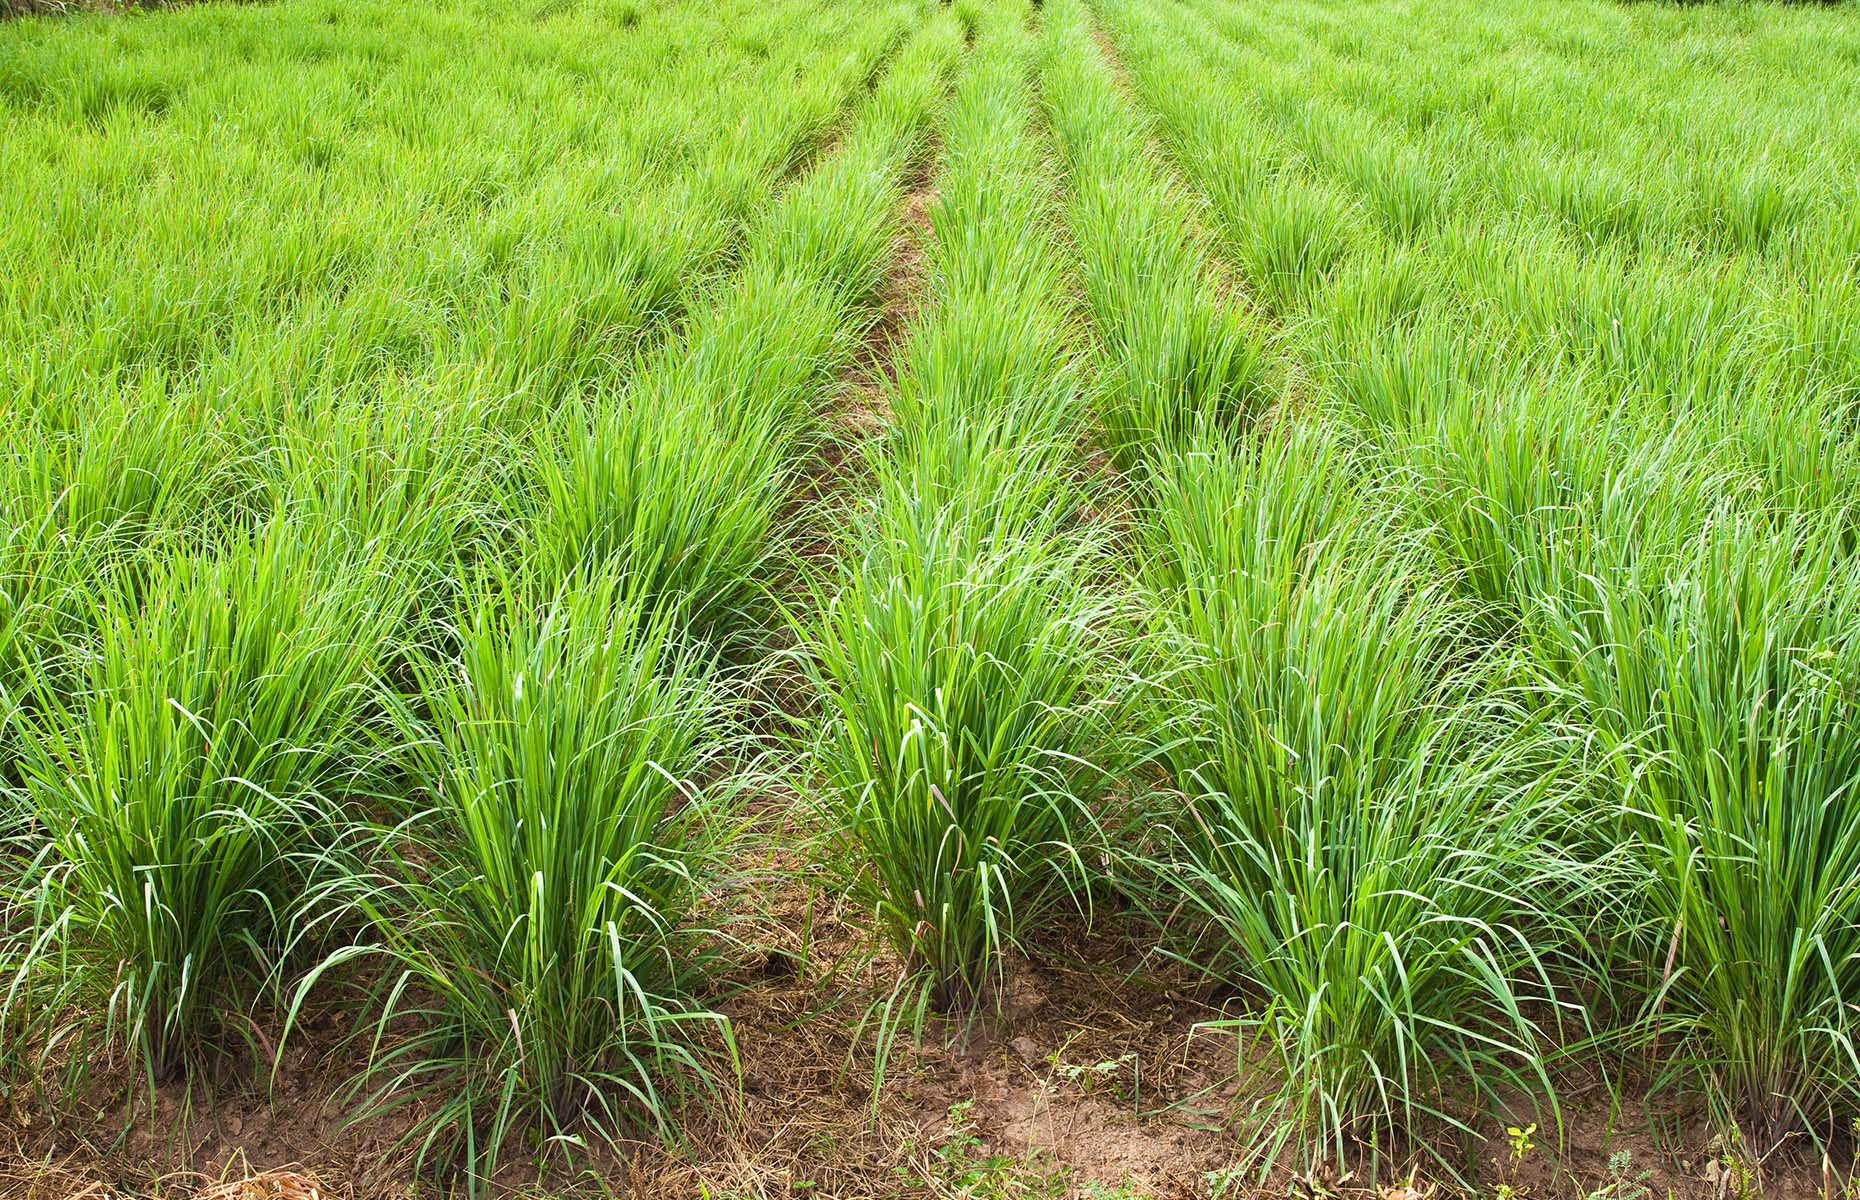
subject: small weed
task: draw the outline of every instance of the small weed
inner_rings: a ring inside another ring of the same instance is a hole
[[[1208,1200],[1231,1200],[1242,1194],[1252,1174],[1243,1167],[1229,1167],[1204,1172],[1203,1181],[1208,1193]]]
[[[1523,1127],[1515,1126],[1508,1126],[1506,1132],[1510,1150],[1511,1159],[1514,1164],[1520,1164],[1526,1156],[1536,1148],[1532,1138],[1537,1130],[1537,1125],[1532,1123]]]
[[[1056,1076],[1075,1086],[1082,1094],[1090,1095],[1103,1086],[1119,1099],[1128,1098],[1121,1082],[1127,1070],[1131,1069],[1136,1059],[1135,1052],[1127,1052],[1115,1058],[1091,1064],[1076,1064],[1063,1061],[1063,1049],[1050,1054],[1049,1060]]]
[[[1584,1200],[1652,1200],[1653,1192],[1646,1182],[1654,1174],[1650,1168],[1632,1174],[1632,1151],[1624,1148],[1611,1153],[1606,1164],[1610,1181],[1588,1192]]]
[[[945,1140],[931,1151],[930,1176],[944,1187],[971,1200],[1062,1200],[1069,1192],[1068,1172],[1045,1161],[1022,1162],[1009,1155],[988,1151],[971,1117],[973,1099],[952,1103],[946,1118]],[[910,1178],[909,1168],[899,1167],[900,1178]]]

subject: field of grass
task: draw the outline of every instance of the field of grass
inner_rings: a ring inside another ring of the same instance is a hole
[[[0,1114],[0,1193],[145,1196],[1148,1197],[1827,1197],[1860,1192],[1860,121],[1860,10],[1849,4],[1337,0],[282,0],[0,20]]]

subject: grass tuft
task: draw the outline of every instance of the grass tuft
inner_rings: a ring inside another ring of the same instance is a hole
[[[410,811],[375,840],[372,873],[353,876],[331,892],[366,915],[374,942],[338,952],[323,969],[367,953],[385,961],[368,1021],[369,1065],[350,1093],[360,1116],[413,1105],[419,1113],[403,1135],[423,1160],[460,1168],[474,1191],[489,1182],[509,1143],[524,1138],[539,1160],[558,1156],[586,1135],[612,1141],[641,1128],[669,1131],[678,1099],[715,1084],[727,1041],[723,1019],[697,1004],[715,946],[697,909],[722,876],[730,830],[730,789],[711,780],[732,750],[729,709],[698,652],[614,572],[592,572],[567,582],[549,601],[537,605],[509,581],[488,585],[457,630],[458,655],[421,664],[416,695],[393,710]]]
[[[367,786],[372,729],[379,730],[374,671],[401,624],[411,597],[391,559],[337,527],[309,529],[282,518],[216,552],[172,556],[152,565],[142,592],[110,591],[96,597],[89,635],[72,644],[65,669],[28,692],[20,720],[22,765],[31,812],[45,839],[24,886],[35,929],[8,1006],[32,1015],[38,1048],[81,1069],[91,1055],[116,1054],[154,1083],[200,1066],[218,1050],[243,1043],[255,1051],[265,1035],[252,1022],[253,1003],[273,989],[294,921],[353,791]]]

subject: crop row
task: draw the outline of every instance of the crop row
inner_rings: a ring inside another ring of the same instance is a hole
[[[6,774],[18,801],[4,1027],[10,1065],[76,1091],[125,1067],[148,1085],[209,1076],[215,1058],[292,1033],[309,1011],[346,996],[367,1065],[342,1099],[357,1116],[418,1107],[405,1136],[424,1158],[486,1181],[517,1134],[539,1146],[650,1127],[720,1068],[719,1020],[693,1002],[716,948],[697,913],[726,863],[749,726],[727,662],[767,611],[763,578],[822,430],[823,399],[870,322],[899,192],[962,44],[955,18],[939,15],[899,41],[915,9],[900,4],[862,16],[782,11],[732,28],[785,49],[745,76],[720,26],[679,11],[641,36],[647,58],[685,37],[712,40],[693,70],[719,70],[743,91],[662,117],[695,156],[634,193],[651,221],[683,221],[693,237],[656,240],[589,196],[573,207],[622,245],[667,255],[658,283],[592,253],[571,228],[533,248],[579,301],[620,303],[649,320],[601,326],[614,338],[572,375],[524,314],[555,320],[560,307],[511,294],[488,355],[537,353],[550,378],[507,375],[462,393],[448,351],[436,353],[438,378],[399,383],[378,363],[355,391],[311,368],[302,405],[214,392],[216,363],[238,361],[238,343],[179,370],[172,393],[139,374],[118,408],[67,413],[56,394],[20,408],[5,548]],[[784,187],[780,176],[851,100],[819,162]],[[144,472],[120,461],[153,429],[173,432]],[[484,337],[487,323],[453,313],[444,327]],[[740,242],[740,266],[725,276],[708,266]],[[411,292],[442,303],[447,290],[416,278]],[[229,503],[228,476],[252,485]]]
[[[1407,1106],[1417,1061],[1458,1075],[1463,1090],[1549,1089],[1559,1064],[1606,1061],[1623,1046],[1657,1046],[1655,1081],[1702,1100],[1760,1157],[1791,1133],[1841,1131],[1854,1106],[1860,812],[1853,789],[1860,599],[1853,548],[1852,354],[1827,314],[1850,308],[1851,249],[1792,253],[1797,278],[1651,223],[1628,249],[1588,222],[1529,202],[1538,184],[1511,159],[1481,160],[1448,118],[1398,125],[1364,112],[1346,50],[1312,47],[1296,26],[1323,22],[1298,4],[1247,13],[1217,0],[1148,4],[1103,0],[1136,89],[1158,112],[1161,142],[1207,198],[1224,246],[1272,320],[1293,434],[1277,423],[1186,473],[1194,503],[1159,500],[1175,552],[1212,535],[1226,544],[1170,580],[1190,588],[1203,638],[1180,679],[1223,665],[1199,697],[1219,721],[1248,720],[1176,767],[1177,785],[1213,771],[1256,737],[1254,769],[1213,779],[1208,794],[1256,805],[1290,777],[1296,794],[1208,825],[1243,834],[1217,904],[1238,943],[1261,939],[1240,979],[1273,1000],[1292,1067],[1312,1072],[1312,1104],[1342,1139],[1352,1117]],[[1236,512],[1205,488],[1237,469]],[[1472,112],[1434,78],[1429,104]],[[1361,28],[1401,24],[1391,11],[1370,10]],[[1253,639],[1209,655],[1219,636]],[[1248,612],[1245,593],[1276,581]],[[1463,185],[1438,169],[1465,164]]]

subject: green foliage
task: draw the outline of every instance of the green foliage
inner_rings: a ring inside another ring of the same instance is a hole
[[[1663,1088],[1709,1102],[1732,1141],[1765,1154],[1789,1137],[1829,1146],[1853,1117],[1850,775],[1855,360],[1829,315],[1854,311],[1854,226],[1826,181],[1855,161],[1854,145],[1824,143],[1788,96],[1812,96],[1846,70],[1805,47],[1856,41],[1837,12],[1578,4],[1551,17],[1521,4],[1358,9],[1099,0],[1101,14],[1168,159],[1207,200],[1211,222],[1246,287],[1276,319],[1300,422],[1349,431],[1363,441],[1315,493],[1280,477],[1311,462],[1242,471],[1236,501],[1207,495],[1186,469],[1159,498],[1150,561],[1162,596],[1196,580],[1223,605],[1168,619],[1171,638],[1207,649],[1255,628],[1258,642],[1184,660],[1169,690],[1203,694],[1214,729],[1275,707],[1270,663],[1291,661],[1299,697],[1331,697],[1293,725],[1277,714],[1208,762],[1266,763],[1211,786],[1174,753],[1175,782],[1245,828],[1310,809],[1339,775],[1363,829],[1380,810],[1362,800],[1401,780],[1405,844],[1428,847],[1437,815],[1464,860],[1417,873],[1414,894],[1437,904],[1475,863],[1488,872],[1470,930],[1515,928],[1551,980],[1571,969],[1594,981],[1591,1027],[1620,1046],[1657,1045]],[[1308,946],[1285,924],[1233,939],[1242,980]],[[1539,992],[1536,963],[1509,957],[1487,972],[1507,989]],[[1378,1091],[1319,1120],[1334,1129],[1390,1110]],[[1685,155],[1652,129],[1668,119],[1698,134]],[[1767,72],[1757,90],[1716,69],[1732,60]],[[1498,1038],[1515,1067],[1530,1044],[1521,1025]],[[1337,491],[1378,497],[1328,523]],[[1343,825],[1314,841],[1324,856],[1356,841]],[[1505,1070],[1435,1051],[1489,1082]],[[1234,890],[1238,911],[1260,908],[1257,883]],[[1262,989],[1324,997],[1308,979]],[[1237,548],[1223,560],[1195,557],[1225,537]],[[1357,774],[1372,763],[1402,763],[1402,774]],[[1453,803],[1454,779],[1485,793]],[[1438,1029],[1458,1035],[1471,1004]]]
[[[272,985],[298,906],[354,790],[367,787],[377,666],[411,599],[404,578],[375,543],[361,542],[339,526],[309,529],[281,518],[250,538],[234,539],[217,552],[171,555],[152,565],[141,594],[108,591],[96,597],[90,633],[70,648],[63,687],[45,683],[28,693],[19,742],[30,810],[44,839],[23,887],[33,916],[32,941],[9,998],[9,1016],[33,1021],[42,1050],[60,1047],[81,1070],[89,1053],[118,1048],[153,1080],[171,1077],[224,1041],[252,1038],[251,1005]]]
[[[1593,815],[1641,876],[1634,909],[1644,985],[1664,1014],[1650,1018],[1650,1033],[1679,1038],[1675,1066],[1695,1067],[1711,1084],[1710,1093],[1756,1144],[1771,1145],[1792,1129],[1828,1129],[1860,1101],[1860,1030],[1853,1015],[1860,986],[1860,713],[1860,579],[1854,562],[1825,553],[1832,534],[1825,519],[1796,518],[1779,527],[1726,515],[1677,556],[1636,572],[1598,572],[1584,577],[1588,587],[1545,598],[1528,624],[1594,741],[1606,782]]]
[[[1107,786],[1116,731],[1114,706],[1107,700],[1116,613],[1085,581],[1093,545],[1003,523],[971,507],[916,508],[908,495],[892,491],[881,513],[882,528],[809,627],[810,670],[827,703],[827,717],[812,758],[822,774],[827,828],[854,864],[845,885],[894,947],[928,975],[939,1007],[963,1008],[974,1004],[1005,969],[1006,958],[1060,901],[1081,899],[1097,823],[1091,803]]]
[[[801,2],[734,12],[564,7],[518,24],[472,6],[197,10],[154,21],[17,26],[1,72],[24,183],[50,217],[0,237],[0,261],[44,260],[48,269],[7,273],[0,310],[0,376],[9,388],[0,549],[0,782],[7,785],[5,1056],[84,1071],[117,1050],[152,1080],[182,1077],[227,1047],[260,1046],[366,948],[400,965],[360,1018],[376,1035],[354,1099],[371,1112],[435,1100],[408,1136],[478,1186],[517,1130],[558,1152],[586,1133],[673,1127],[673,1098],[713,1080],[726,1037],[689,991],[706,973],[691,908],[712,892],[725,782],[693,776],[743,762],[712,673],[715,647],[750,634],[829,384],[872,319],[896,198],[960,46],[955,20],[938,17],[907,40],[908,4],[859,11]],[[83,214],[106,192],[126,225],[89,228]],[[840,138],[821,168],[797,174],[837,122]],[[245,47],[238,69],[210,69],[223,46]],[[159,159],[160,188],[124,182]]]
[[[710,3],[287,0],[0,23],[0,980],[0,1085],[199,1084],[343,996],[356,998],[357,1110],[402,1110],[425,1162],[475,1192],[518,1156],[553,1169],[591,1143],[678,1130],[680,1102],[727,1090],[731,1049],[711,970],[748,904],[726,861],[734,798],[775,752],[820,829],[808,846],[907,971],[880,1024],[982,1012],[1064,912],[1128,898],[1247,1033],[1252,1167],[1377,1171],[1428,1150],[1457,1170],[1481,1133],[1514,1158],[1564,1149],[1553,1079],[1654,1061],[1655,1106],[1714,1112],[1721,1179],[1753,1191],[1791,1145],[1842,1154],[1860,1111],[1860,812],[1860,486],[1860,246],[1851,104],[1860,37],[1850,8],[1287,0],[891,0]],[[988,1153],[958,1112],[930,1184],[980,1194],[1055,1194],[1069,1179]],[[904,191],[936,148],[928,229],[903,259]],[[884,431],[862,441],[832,411],[854,387]],[[1645,1190],[1621,1163],[1596,1194]]]
[[[1082,408],[1057,287],[1062,275],[1044,228],[1050,191],[1040,143],[1028,128],[1025,33],[1006,12],[992,14],[944,123],[946,167],[933,220],[936,239],[929,289],[933,307],[904,345],[890,433],[874,457],[879,492],[847,561],[800,627],[823,712],[812,746],[828,833],[850,890],[938,1008],[970,1014],[985,1001],[1000,1002],[1010,952],[1024,947],[1058,902],[1083,903],[1097,827],[1093,803],[1109,782],[1118,740],[1115,697],[1116,597],[1094,585],[1104,539],[1068,525],[1083,501],[1066,474]]]
[[[611,1140],[643,1125],[669,1129],[675,1100],[692,1087],[715,1084],[722,1020],[694,1000],[712,955],[697,904],[720,877],[731,827],[727,789],[702,782],[732,745],[727,705],[695,650],[611,571],[573,578],[554,598],[536,607],[508,583],[487,588],[457,631],[458,658],[423,661],[415,698],[395,707],[410,814],[379,832],[371,873],[340,882],[333,891],[366,914],[375,944],[338,952],[332,964],[372,949],[387,959],[368,1036],[374,1051],[354,1090],[363,1114],[418,1103],[419,1117],[405,1135],[426,1156],[458,1162],[475,1188],[489,1181],[507,1141],[522,1133],[536,1145],[555,1146],[589,1133]]]
[[[1120,95],[1092,42],[1083,6],[1067,2],[1046,9],[1045,97],[1058,144],[1068,163],[1073,192],[1067,219],[1083,257],[1082,272],[1087,301],[1109,353],[1110,377],[1102,386],[1097,417],[1103,443],[1117,465],[1129,471],[1151,453],[1166,452],[1197,431],[1239,428],[1269,397],[1260,335],[1221,292],[1197,228],[1202,214],[1158,164],[1148,144],[1148,128]]]
[[[1165,886],[1159,907],[1183,895],[1197,914],[1179,955],[1254,1000],[1239,1026],[1261,1028],[1283,1064],[1284,1081],[1258,1114],[1262,1169],[1290,1143],[1307,1159],[1346,1158],[1355,1144],[1394,1146],[1419,1117],[1445,1117],[1444,1092],[1508,1087],[1549,1095],[1532,1001],[1544,996],[1544,964],[1568,936],[1558,909],[1580,901],[1575,870],[1556,849],[1556,750],[1479,666],[1460,666],[1468,616],[1428,571],[1428,554],[1415,538],[1385,532],[1384,497],[1365,494],[1352,480],[1363,460],[1329,436],[1292,434],[1243,452],[1208,446],[1170,461],[1160,476],[1150,528],[1156,649],[1167,690],[1154,735],[1189,808],[1165,857],[1149,865]]]

